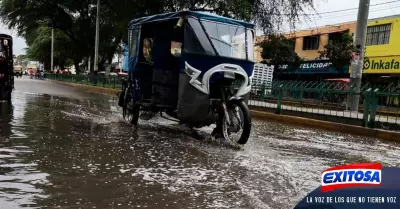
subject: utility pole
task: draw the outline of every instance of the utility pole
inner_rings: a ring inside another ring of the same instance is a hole
[[[54,28],[52,28],[52,32],[51,47],[51,73],[55,72],[54,71]]]
[[[95,47],[94,64],[94,71],[98,71],[98,59],[99,43],[99,21],[100,5],[100,0],[97,0],[97,7],[96,24],[96,32],[95,43]]]
[[[356,29],[356,35],[354,45],[356,49],[356,53],[358,58],[352,62],[351,79],[351,84],[356,85],[354,91],[354,95],[350,96],[350,111],[358,111],[359,106],[360,92],[362,73],[363,69],[364,51],[366,43],[366,39],[368,20],[369,12],[370,0],[360,0],[359,3],[358,15]]]

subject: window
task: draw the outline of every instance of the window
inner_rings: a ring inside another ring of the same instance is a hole
[[[288,39],[288,40],[293,51],[295,51],[296,47],[296,39],[295,38],[293,39]]]
[[[12,46],[10,45],[12,45],[8,39],[0,39],[0,57],[3,58],[12,58],[13,54],[12,56],[10,48],[12,48]]]
[[[203,29],[202,25],[201,25],[199,20],[192,18],[188,18],[188,22],[190,26],[191,27],[186,27],[184,50],[189,51],[187,52],[205,53],[211,55],[215,55],[215,51],[207,36],[206,32]],[[193,49],[193,44],[195,44],[197,43],[200,45],[196,48],[198,49]],[[193,36],[191,37],[187,36],[189,35]],[[198,39],[195,42],[194,39]],[[188,30],[189,28],[193,30]]]
[[[246,36],[248,39],[248,45],[253,45],[253,36],[247,37],[245,28],[237,26],[207,21],[202,21],[203,24],[213,44],[219,55],[223,56],[236,58],[243,59],[247,59],[247,55],[255,52],[251,51],[246,50],[252,50],[252,47],[246,47]],[[249,59],[252,59],[253,55],[249,55]]]
[[[348,29],[347,31],[339,32],[331,33],[328,35],[329,39],[328,43],[331,44],[335,44],[339,43],[343,41],[343,38],[344,34],[348,34],[349,33]]]
[[[303,40],[303,50],[317,50],[319,47],[319,36],[307,36],[309,37],[304,37]]]
[[[254,60],[254,32],[251,30],[247,29],[247,47],[248,59],[252,61]]]
[[[182,44],[183,43],[177,42],[172,41],[171,44],[171,54],[176,57],[180,57],[181,56],[181,52]]]
[[[367,28],[367,32],[366,45],[380,45],[387,44],[389,43],[391,28],[391,24],[383,24],[385,25],[370,26]]]
[[[200,42],[191,26],[192,25],[186,24],[185,27],[184,46],[184,50],[187,52],[191,53],[195,53],[204,54],[205,52],[205,51],[201,43]],[[208,46],[212,49],[212,45]],[[196,23],[196,20],[192,22]],[[199,24],[198,22],[197,20],[197,24]],[[206,37],[205,35],[204,33],[204,37]],[[191,18],[190,20],[192,20]]]
[[[138,45],[137,47],[138,38],[140,31],[141,30],[130,30],[129,33],[129,57],[136,57],[137,55],[137,51]]]
[[[0,40],[0,58],[6,58],[7,56],[6,55],[6,51],[3,46],[3,40]]]
[[[153,44],[154,43],[152,38],[145,38],[143,41],[143,55],[147,62],[153,62],[152,58],[153,58],[152,54]]]

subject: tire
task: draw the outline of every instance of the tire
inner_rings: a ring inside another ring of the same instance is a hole
[[[12,91],[11,90],[1,89],[0,90],[0,101],[2,100],[4,101],[11,102],[11,95]]]
[[[233,101],[229,101],[228,108],[236,106],[237,107],[241,110],[242,115],[240,116],[242,120],[242,133],[239,138],[240,139],[235,142],[238,144],[243,145],[247,143],[250,136],[252,124],[251,123],[250,111],[246,103],[242,100],[231,100]],[[223,116],[218,120],[221,124],[218,125],[221,127],[222,136],[227,140],[233,141],[232,140],[228,133],[227,127],[223,124],[225,124],[225,117]]]
[[[124,89],[120,92],[118,102],[118,106],[123,107],[124,107],[124,101],[125,89]]]
[[[12,90],[9,90],[7,93],[7,101],[10,102],[11,102],[12,97],[11,93],[12,95]]]
[[[123,105],[123,118],[128,122],[136,126],[138,123],[139,116],[140,112],[140,105],[136,103],[134,104],[130,104],[128,103],[132,102],[132,96],[129,92],[128,94],[126,100]],[[128,108],[128,104],[132,106],[132,109]],[[129,91],[129,88],[125,90],[128,91]]]
[[[5,90],[0,88],[0,101],[5,100],[6,100],[5,96],[6,92]]]
[[[138,104],[134,104],[132,112],[133,116],[131,121],[129,122],[132,124],[136,126],[138,125],[138,121],[140,114],[139,116],[140,112],[140,105]]]

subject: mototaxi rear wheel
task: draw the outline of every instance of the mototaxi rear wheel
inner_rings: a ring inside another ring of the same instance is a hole
[[[126,97],[125,102],[123,106],[123,118],[128,122],[131,124],[136,125],[138,124],[138,122],[140,111],[140,106],[138,103],[134,102],[131,94],[132,93],[128,93]],[[126,90],[129,92],[129,88]]]

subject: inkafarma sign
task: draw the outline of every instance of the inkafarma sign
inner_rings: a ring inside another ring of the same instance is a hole
[[[400,56],[391,56],[389,57],[368,57],[364,59],[364,66],[363,73],[400,73]]]

